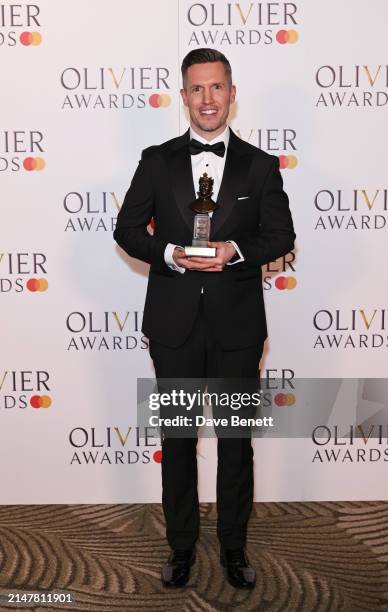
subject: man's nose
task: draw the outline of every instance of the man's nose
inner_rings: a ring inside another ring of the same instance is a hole
[[[212,103],[213,101],[213,92],[211,88],[204,87],[203,92],[203,103],[208,104]]]

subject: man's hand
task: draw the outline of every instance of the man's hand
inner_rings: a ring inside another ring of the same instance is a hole
[[[216,257],[209,258],[207,257],[187,257],[184,252],[184,250],[177,247],[174,249],[173,258],[177,266],[192,270],[199,270],[207,272],[222,272],[225,266],[231,259],[235,255],[236,251],[233,245],[227,242],[208,242],[208,246],[217,248]]]

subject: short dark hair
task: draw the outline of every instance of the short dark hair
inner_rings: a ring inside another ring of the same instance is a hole
[[[211,48],[199,48],[191,51],[186,55],[182,62],[181,68],[183,85],[184,88],[186,84],[186,79],[187,69],[191,66],[195,64],[218,62],[223,62],[229,84],[232,85],[232,72],[230,63],[223,53]]]

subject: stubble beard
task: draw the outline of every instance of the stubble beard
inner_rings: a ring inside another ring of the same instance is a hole
[[[220,119],[214,126],[202,125],[199,119],[195,117],[192,119],[194,126],[198,127],[199,128],[204,132],[210,133],[218,130],[223,126],[226,124],[226,119]]]

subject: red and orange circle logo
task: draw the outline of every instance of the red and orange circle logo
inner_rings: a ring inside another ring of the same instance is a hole
[[[290,406],[294,405],[296,401],[295,396],[293,393],[279,393],[275,396],[274,400],[275,404],[280,407],[286,406]]]
[[[37,409],[42,408],[48,408],[51,406],[52,402],[50,396],[46,395],[35,395],[30,398],[30,404],[33,408]]]
[[[171,97],[167,94],[152,94],[149,98],[149,103],[151,107],[156,108],[164,108],[168,107],[171,103]]]
[[[296,156],[292,155],[280,155],[279,158],[279,166],[281,170],[284,169],[293,169],[297,166],[298,162],[298,160]]]
[[[288,277],[284,276],[280,276],[276,278],[275,283],[276,288],[280,290],[290,290],[294,289],[297,285],[297,281],[295,277],[291,276]]]
[[[295,44],[298,40],[299,36],[297,31],[292,29],[288,30],[279,30],[276,35],[276,39],[279,44]]]
[[[161,463],[162,461],[162,451],[160,450],[158,450],[153,453],[153,458],[156,463]]]
[[[39,171],[43,170],[45,167],[45,162],[43,158],[39,157],[26,157],[23,162],[23,166],[26,171],[35,171],[33,170]]]
[[[28,290],[32,292],[43,292],[47,290],[48,288],[48,282],[45,278],[35,279],[37,278],[32,278],[28,280],[26,285]]]
[[[20,35],[19,39],[22,45],[27,46],[36,46],[40,45],[42,41],[42,37],[40,33],[38,32],[31,32],[25,31],[20,34]]]

